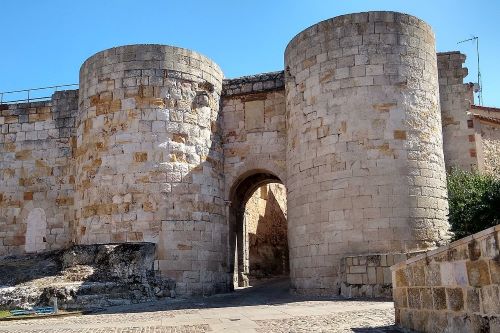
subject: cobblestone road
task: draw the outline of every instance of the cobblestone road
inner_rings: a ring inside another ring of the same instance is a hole
[[[392,302],[356,301],[326,298],[309,298],[290,295],[287,291],[287,281],[276,281],[265,285],[238,291],[234,293],[190,300],[171,300],[160,302],[110,308],[104,312],[80,316],[5,322],[0,323],[0,333],[8,332],[45,333],[121,333],[236,332],[297,332],[352,332],[359,333],[400,332],[393,326],[394,320],[394,312]]]

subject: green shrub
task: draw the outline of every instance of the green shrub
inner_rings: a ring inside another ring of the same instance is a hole
[[[500,223],[500,180],[491,175],[458,170],[453,170],[448,176],[449,216],[449,220],[453,232],[455,233],[454,240],[462,238],[480,231]]]

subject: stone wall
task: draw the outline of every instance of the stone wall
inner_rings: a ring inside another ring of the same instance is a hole
[[[286,209],[286,189],[282,184],[267,184],[256,190],[245,206],[244,230],[246,237],[248,255],[244,258],[248,261],[248,272],[250,279],[282,275],[287,274],[289,269],[288,253]]]
[[[467,57],[459,52],[437,53],[439,81],[439,86],[441,113],[443,132],[443,146],[445,162],[447,170],[456,167],[465,170],[471,170],[478,167],[477,157],[476,141],[474,137],[473,121],[468,112],[474,100],[473,91],[473,86],[470,84],[464,84],[463,80],[468,74],[467,68],[462,67]]]
[[[475,139],[477,148],[478,170],[495,175],[500,177],[500,109],[475,105],[471,105],[471,109],[475,134]]]
[[[396,313],[396,323],[402,327],[420,332],[498,332],[500,328],[500,296],[499,292],[500,274],[500,265],[499,261],[500,249],[500,226],[496,226],[408,260],[391,267]]]
[[[340,290],[339,270],[340,262],[345,253],[362,254],[386,252],[396,253],[428,248],[447,239],[447,200],[438,89],[437,65],[433,33],[426,23],[412,16],[390,12],[369,12],[342,16],[319,23],[298,34],[289,44],[285,52],[287,120],[287,158],[288,222],[292,287],[309,292],[336,293]]]
[[[222,104],[224,163],[224,167],[226,190],[226,197],[229,199],[231,189],[236,183],[249,174],[258,170],[263,170],[272,173],[285,183],[286,177],[285,167],[286,151],[286,128],[283,72],[274,72],[224,81]]]
[[[10,254],[19,254],[27,252],[38,252],[66,247],[70,242],[72,234],[75,177],[71,160],[74,143],[72,139],[74,133],[75,117],[78,107],[78,91],[64,91],[55,93],[49,101],[16,104],[0,105],[0,252],[0,256]]]
[[[276,182],[286,184],[286,123],[283,72],[274,72],[228,80],[224,80],[222,103],[224,161],[225,191],[229,236],[228,242],[230,256],[227,261],[234,273],[234,284],[244,286],[248,285],[248,249],[245,245],[244,214],[246,202],[259,187],[272,182]]]
[[[481,137],[483,159],[484,161],[483,167],[482,169],[486,172],[500,177],[500,123],[490,123],[492,122],[477,120],[482,126],[478,126]]]
[[[385,254],[374,254],[366,255],[348,256],[342,259],[341,266],[342,283],[341,284],[341,295],[348,298],[364,297],[373,298],[392,298],[392,277],[390,267],[397,263],[404,261],[422,252],[411,252],[413,253]]]

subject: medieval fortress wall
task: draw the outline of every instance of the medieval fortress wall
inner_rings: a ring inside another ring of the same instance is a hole
[[[430,27],[422,21],[406,15],[391,13],[360,13],[327,20],[309,28],[295,37],[285,50],[288,146],[287,156],[290,248],[291,254],[291,275],[299,289],[336,289],[337,265],[325,265],[324,262],[339,262],[346,252],[368,253],[391,252],[404,252],[433,246],[447,238],[447,211],[445,171],[442,148],[442,132],[439,108],[437,66],[434,38]]]
[[[55,92],[50,101],[31,103],[0,105],[1,112],[0,121],[1,132],[0,139],[0,256],[14,254],[64,248],[70,243],[73,233],[75,194],[75,179],[73,157],[73,151],[75,140],[75,118],[78,112],[78,91]]]
[[[201,293],[205,283],[224,290],[226,284],[225,251],[226,234],[224,212],[222,134],[218,115],[223,75],[218,66],[208,59],[194,52],[169,46],[145,45],[119,47],[98,53],[84,63],[80,72],[80,111],[78,115],[75,162],[76,194],[76,242],[87,244],[113,242],[148,241],[158,244],[158,269],[179,281],[179,292],[185,292],[188,281],[191,292]]]
[[[342,271],[340,267],[343,257],[376,253],[404,253],[429,248],[448,240],[445,166],[473,167],[477,165],[476,142],[469,139],[474,133],[465,114],[472,99],[470,87],[464,84],[463,56],[457,53],[436,54],[433,34],[429,25],[412,16],[390,12],[370,12],[342,16],[316,24],[296,36],[285,50],[285,71],[225,80],[221,69],[206,57],[189,50],[163,45],[131,45],[104,50],[89,58],[80,69],[80,90],[59,92],[46,102],[0,105],[0,256],[62,248],[72,243],[83,244],[148,241],[157,244],[156,269],[176,280],[179,293],[207,294],[232,288],[239,213],[237,206],[259,185],[277,181],[286,185],[288,201],[288,237],[291,275],[294,288],[306,292],[339,293]]]

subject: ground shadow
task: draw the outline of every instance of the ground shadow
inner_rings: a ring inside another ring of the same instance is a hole
[[[340,296],[327,296],[299,295],[295,294],[290,291],[290,282],[289,278],[277,278],[255,286],[236,290],[230,293],[218,294],[206,297],[197,296],[184,299],[174,299],[168,298],[160,300],[156,302],[135,304],[124,306],[110,307],[91,314],[102,314],[152,312],[174,310],[192,310],[216,308],[239,307],[265,305],[273,305],[292,304],[298,302],[343,302],[347,301],[354,302],[358,301],[366,303],[367,299],[347,299]],[[368,299],[372,302],[387,302],[387,299]]]
[[[394,325],[393,325],[388,326],[371,327],[363,328],[351,328],[352,331],[356,333],[395,333],[410,332],[406,330],[404,332],[403,330]]]
[[[12,309],[21,306],[52,306],[52,297],[57,297],[62,307],[74,309],[108,306],[129,301],[136,302],[152,300],[169,295],[175,284],[171,279],[158,278],[153,269],[155,246],[152,242],[133,243],[82,245],[76,245],[64,250],[49,251],[44,253],[5,257],[0,262],[0,308]],[[153,294],[155,290],[164,293],[160,296]]]
[[[37,279],[50,276],[58,275],[62,270],[62,263],[61,256],[64,251],[62,250],[57,250],[37,254],[15,255],[2,258],[0,262],[0,286],[12,286],[31,281]]]

